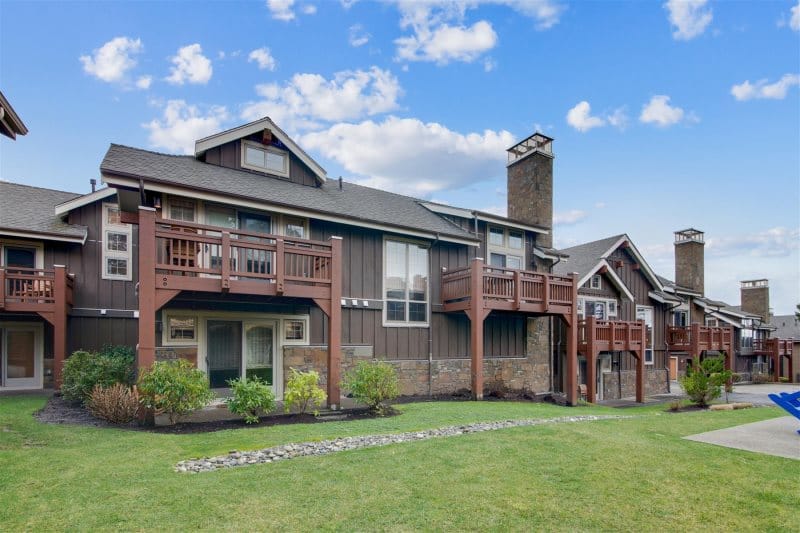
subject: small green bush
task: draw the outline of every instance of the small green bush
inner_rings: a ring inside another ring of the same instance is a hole
[[[357,366],[346,374],[342,386],[351,392],[354,398],[365,404],[372,410],[380,414],[385,414],[389,409],[388,403],[399,395],[399,386],[397,373],[394,367],[389,363],[376,361],[360,361]]]
[[[210,389],[206,374],[198,369],[189,361],[182,359],[155,362],[151,368],[141,371],[137,385],[141,404],[148,409],[152,409],[155,414],[167,414],[171,423],[175,424],[181,416],[205,406],[214,398],[214,394]]]
[[[268,413],[275,409],[275,397],[269,385],[257,377],[252,377],[248,379],[237,379],[228,381],[232,391],[233,396],[226,399],[226,403],[229,410],[233,413],[243,416],[246,424],[259,423],[259,412]]]
[[[105,346],[98,352],[76,351],[64,362],[63,373],[63,380],[61,390],[63,396],[68,402],[86,404],[95,386],[106,388],[118,383],[132,385],[134,378],[134,352],[132,348],[125,346]]]
[[[782,376],[778,378],[778,381],[781,383],[787,383],[789,382],[789,378],[785,376]]]
[[[319,378],[319,374],[315,371],[301,372],[291,367],[289,379],[287,380],[286,391],[284,395],[284,406],[287,413],[294,407],[298,407],[300,413],[306,413],[310,406],[320,407],[327,398],[327,394],[318,386]],[[314,414],[318,415],[318,409],[314,409]]]
[[[724,360],[720,357],[706,358],[701,362],[699,366],[693,369],[684,376],[680,378],[681,385],[691,401],[701,407],[705,407],[712,401],[720,396],[722,386],[730,379],[732,375],[731,371],[724,369]]]

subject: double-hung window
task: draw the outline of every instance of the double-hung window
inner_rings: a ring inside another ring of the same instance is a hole
[[[489,226],[488,231],[488,253],[489,265],[502,268],[522,269],[523,267],[525,253],[524,240],[524,232],[521,230],[510,229],[494,226]]]
[[[121,214],[118,205],[106,203],[102,207],[102,273],[103,279],[122,280],[132,280],[132,230],[130,225],[121,222]]]
[[[384,246],[384,294],[385,298],[384,321],[386,325],[428,326],[429,287],[428,278],[429,267],[428,248],[417,243],[386,239]]]
[[[242,167],[285,177],[289,177],[289,157],[288,152],[271,146],[262,145],[251,141],[242,141]]]

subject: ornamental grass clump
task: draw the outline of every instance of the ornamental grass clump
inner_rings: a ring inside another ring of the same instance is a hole
[[[270,385],[256,377],[252,377],[245,379],[240,378],[228,381],[232,394],[226,401],[227,407],[232,413],[243,416],[245,423],[251,424],[260,422],[259,414],[265,414],[274,410],[276,405],[275,398]]]
[[[90,395],[86,405],[90,413],[94,416],[115,424],[127,424],[136,418],[139,407],[139,396],[136,386],[130,387],[122,383],[117,383],[108,387],[103,387],[99,384],[95,386]]]
[[[394,367],[390,363],[375,361],[360,361],[355,368],[349,371],[346,375],[342,385],[346,389],[350,391],[355,399],[365,404],[373,411],[384,416],[392,410],[388,403],[399,395],[399,385],[397,373]]]
[[[157,414],[167,414],[171,424],[175,424],[180,417],[205,406],[214,398],[214,394],[210,389],[206,374],[198,369],[189,361],[182,359],[155,362],[150,369],[142,371],[137,383],[141,405]]]
[[[323,405],[327,398],[327,394],[318,386],[319,378],[319,374],[315,371],[301,372],[291,367],[289,376],[286,386],[286,391],[284,395],[284,406],[287,413],[294,408],[298,408],[300,414],[305,414],[310,407],[315,407],[313,413],[315,416],[319,413],[317,408]]]

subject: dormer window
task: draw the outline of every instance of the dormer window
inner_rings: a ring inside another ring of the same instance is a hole
[[[254,142],[246,141],[242,141],[242,167],[285,177],[289,177],[289,158],[287,152],[271,146],[265,146]]]
[[[602,279],[600,275],[593,275],[590,280],[590,288],[593,289],[602,289]]]

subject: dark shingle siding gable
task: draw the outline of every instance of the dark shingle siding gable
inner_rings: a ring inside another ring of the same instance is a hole
[[[24,185],[0,180],[0,230],[16,231],[75,238],[84,238],[86,234],[86,227],[68,224],[55,215],[55,206],[73,199],[81,195],[74,193]]]
[[[418,199],[345,182],[341,191],[337,180],[328,180],[319,187],[303,186],[283,180],[204,163],[191,156],[175,156],[112,144],[101,164],[101,172],[144,179],[185,188],[201,189],[207,192],[238,197],[280,206],[290,207],[347,218],[357,221],[370,222],[400,228],[404,228],[468,240],[476,240],[471,234],[426,209]]]

